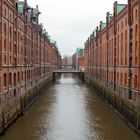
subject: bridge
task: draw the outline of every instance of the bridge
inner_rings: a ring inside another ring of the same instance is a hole
[[[84,73],[84,72],[79,70],[73,69],[61,69],[59,70],[53,71],[53,73]]]
[[[57,80],[56,79],[56,75],[59,74],[68,73],[77,74],[84,82],[84,71],[82,71],[74,69],[62,69],[58,70],[54,70],[53,73],[53,81]]]

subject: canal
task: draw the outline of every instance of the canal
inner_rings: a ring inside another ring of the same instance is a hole
[[[58,79],[53,85],[49,87],[43,95],[37,100],[25,114],[24,116],[19,118],[7,131],[5,136],[1,137],[0,140],[139,140],[136,134],[119,119],[109,107],[96,95],[94,91],[90,89],[80,81],[73,75],[69,74],[61,75],[61,79]]]

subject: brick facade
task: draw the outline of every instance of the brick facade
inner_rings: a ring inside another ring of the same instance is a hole
[[[85,67],[83,66],[85,66],[84,62],[85,64],[84,60],[84,56],[82,56],[78,58],[78,69],[82,71],[84,71]]]
[[[34,10],[38,11],[38,7],[35,9],[28,7],[26,0],[21,3],[17,0],[3,0],[0,4],[0,35],[1,33],[0,40],[0,96],[0,109],[2,109],[2,105],[13,102],[22,95],[23,95],[29,90],[37,85],[41,79],[50,75],[53,69],[59,69],[61,64],[61,57],[59,52],[56,46],[56,43],[51,42],[49,37],[41,25],[38,24],[38,17],[30,17]],[[23,9],[19,9],[21,5]],[[36,18],[36,22],[35,19]]]
[[[84,56],[85,54],[85,71],[87,75],[92,76],[92,78],[96,80],[107,87],[114,92],[120,97],[129,101],[136,105],[140,105],[140,47],[140,0],[128,0],[128,5],[122,4],[118,4],[118,2],[114,2],[113,14],[107,13],[106,18],[106,22],[104,23],[101,21],[99,26],[97,26],[96,30],[92,33],[85,43]]]

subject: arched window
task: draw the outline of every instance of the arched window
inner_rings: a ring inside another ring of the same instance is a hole
[[[137,42],[138,34],[138,27],[136,23],[135,30],[135,63],[137,66],[138,60],[137,53],[138,49],[137,51],[138,47],[138,40]]]
[[[121,27],[123,30],[123,20],[121,23]]]
[[[7,48],[6,45],[6,23],[4,23],[4,37],[5,35],[4,42],[4,50],[5,52]]]
[[[12,83],[12,74],[10,72],[9,77],[9,84],[11,87]]]
[[[20,82],[20,75],[18,71],[18,82]]]
[[[4,79],[3,77],[4,81],[4,87],[7,87],[7,76],[5,72],[4,74]]]
[[[7,59],[5,54],[4,56],[4,64],[8,63],[7,62]]]
[[[18,4],[16,2],[16,11],[18,11]]]
[[[139,19],[138,18],[138,10],[136,8],[135,13],[135,20]]]
[[[6,23],[4,23],[4,34],[6,37]]]
[[[16,86],[16,73],[14,73],[14,86]]]
[[[29,80],[31,78],[30,71],[29,69]]]
[[[125,72],[125,85],[127,85],[127,74]]]
[[[12,46],[12,40],[11,42],[12,36],[12,30],[10,26],[10,29],[9,37],[10,41],[10,53],[12,49],[11,50]]]
[[[121,47],[120,45],[121,49],[121,65],[123,65],[123,54],[124,56],[123,51],[123,32],[121,35]]]
[[[12,56],[10,56],[10,64],[12,64]]]
[[[137,75],[135,75],[134,80],[134,88],[137,88]]]
[[[125,32],[125,65],[127,65],[127,29]]]
[[[23,71],[22,73],[22,81],[23,79]]]
[[[122,84],[122,80],[123,76],[121,72],[121,74],[121,82]]]
[[[25,72],[25,81],[26,79],[26,70]]]

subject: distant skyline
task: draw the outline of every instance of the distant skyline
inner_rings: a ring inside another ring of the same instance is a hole
[[[78,47],[84,47],[84,43],[92,32],[95,30],[96,26],[98,26],[101,20],[105,22],[106,14],[109,11],[111,14],[113,11],[113,3],[117,0],[109,0],[105,1],[101,0],[27,0],[29,4],[31,7],[35,7],[37,4],[39,7],[39,9],[41,13],[40,18],[40,22],[44,24],[43,25],[44,27],[51,37],[51,39],[55,40],[62,56],[66,55],[70,56],[73,55]],[[125,4],[127,3],[127,0],[118,0],[118,3]]]

